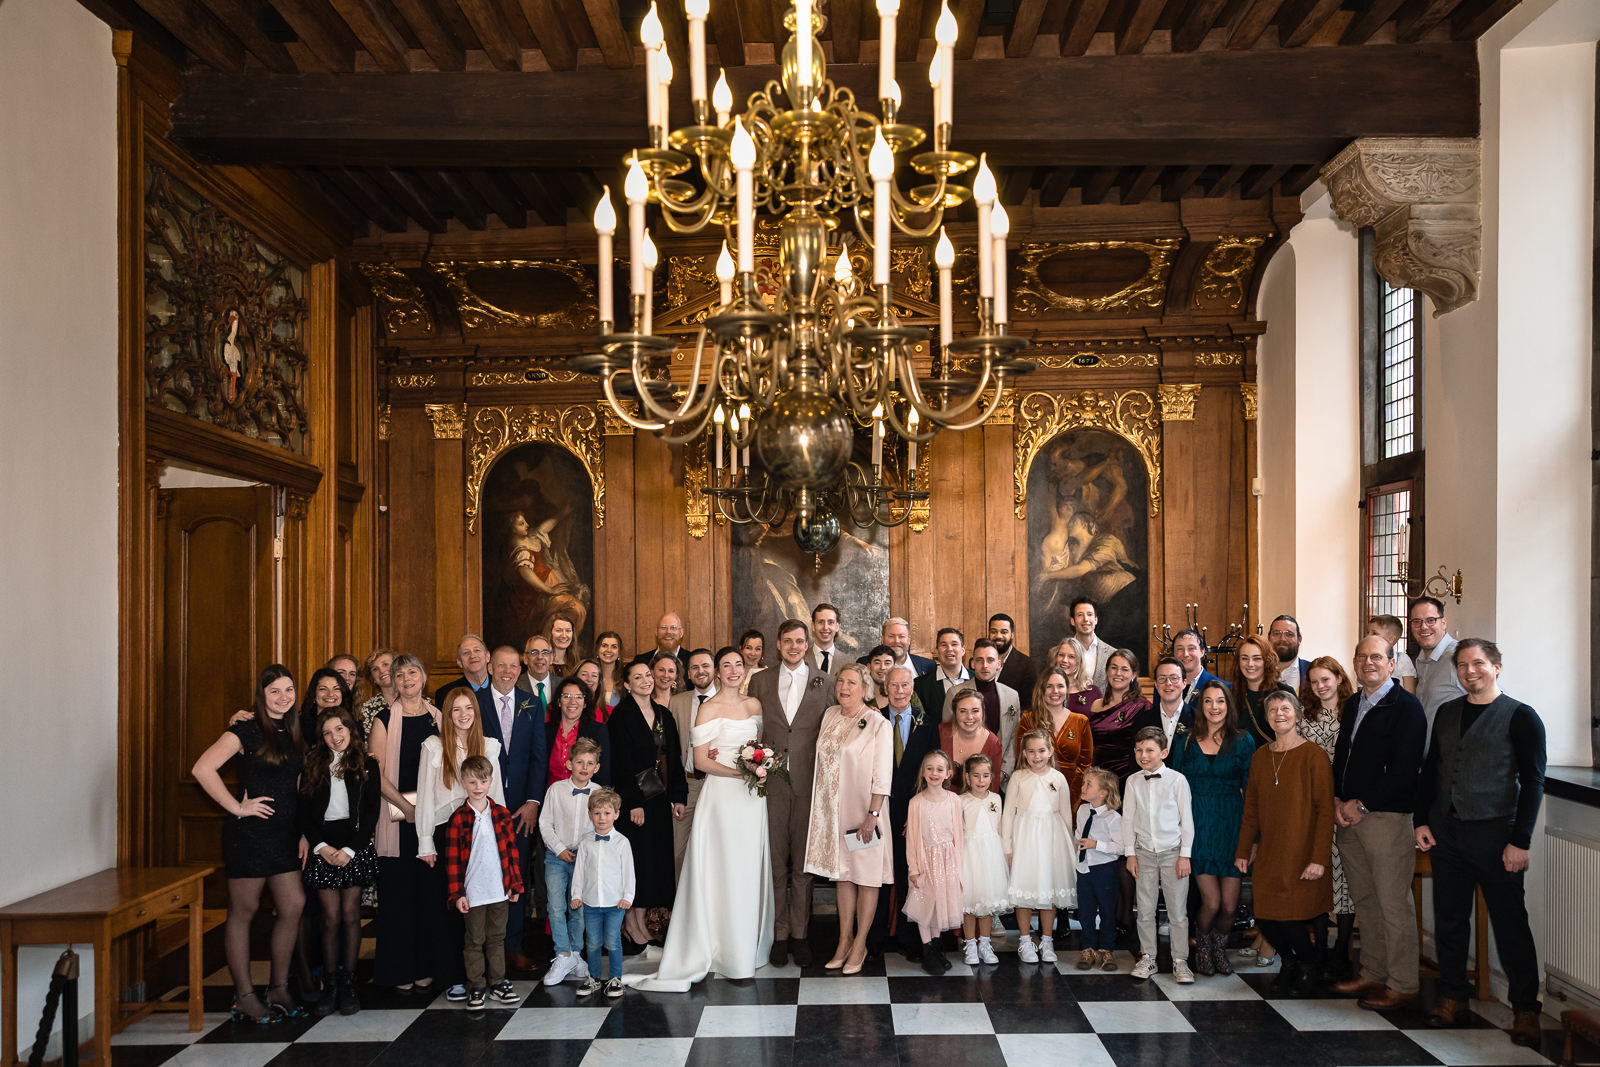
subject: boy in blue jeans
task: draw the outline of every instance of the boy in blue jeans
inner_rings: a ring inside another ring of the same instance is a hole
[[[547,986],[558,985],[567,978],[586,979],[590,975],[583,957],[585,929],[582,908],[563,908],[560,903],[570,901],[576,855],[581,839],[594,829],[588,815],[589,800],[600,789],[590,781],[599,768],[601,748],[592,738],[580,737],[573,742],[566,764],[571,777],[550,785],[540,810],[539,827],[545,846],[544,875],[548,901],[551,907],[550,924],[556,955],[542,982]]]
[[[589,797],[588,810],[594,829],[580,838],[570,890],[570,908],[583,908],[589,976],[577,991],[581,997],[591,995],[602,988],[601,949],[609,956],[611,976],[603,985],[607,997],[619,997],[623,994],[621,925],[637,889],[631,842],[613,827],[621,812],[621,796],[614,790],[603,788]]]

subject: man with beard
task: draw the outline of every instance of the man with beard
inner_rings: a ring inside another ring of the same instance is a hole
[[[1008,614],[999,613],[991,616],[988,622],[988,636],[1001,657],[1001,668],[997,679],[1017,692],[1023,711],[1030,710],[1033,692],[1037,676],[1037,669],[1027,653],[1014,645],[1015,623]]]
[[[1299,657],[1302,637],[1298,622],[1291,615],[1281,614],[1273,619],[1269,627],[1267,637],[1279,660],[1279,681],[1297,692],[1310,669],[1310,662]]]

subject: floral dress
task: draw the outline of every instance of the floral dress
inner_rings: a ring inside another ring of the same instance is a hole
[[[1337,708],[1324,712],[1316,718],[1310,718],[1310,709],[1297,728],[1301,736],[1317,745],[1332,759],[1340,730],[1340,716]],[[1332,849],[1333,913],[1339,915],[1354,914],[1355,910],[1353,900],[1343,868],[1336,835]]]

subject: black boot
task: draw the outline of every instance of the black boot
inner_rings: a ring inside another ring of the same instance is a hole
[[[1226,976],[1234,973],[1228,954],[1228,933],[1213,933],[1212,938],[1213,958],[1216,974]]]
[[[922,968],[927,974],[936,976],[941,975],[950,967],[949,963],[938,950],[934,942],[926,942],[923,946],[921,961]]]
[[[1280,973],[1273,987],[1274,996],[1283,997],[1290,997],[1297,994],[1301,980],[1302,969],[1298,962],[1283,955],[1280,946]]]
[[[360,1005],[355,986],[355,975],[349,972],[341,970],[337,976],[337,997],[339,1014],[347,1016],[359,1013]],[[332,1000],[331,996],[324,999]]]
[[[1213,976],[1216,972],[1213,953],[1213,938],[1209,932],[1201,932],[1195,939],[1190,961],[1195,974],[1202,976]]]

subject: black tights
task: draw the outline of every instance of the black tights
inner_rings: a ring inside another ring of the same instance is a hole
[[[360,918],[361,886],[355,886],[342,889],[319,889],[318,893],[322,911],[322,940],[324,976],[336,968],[353,975],[355,971],[361,933]]]
[[[1230,932],[1238,904],[1241,882],[1239,878],[1204,875],[1196,875],[1193,879],[1199,892],[1201,900],[1195,934],[1219,933],[1226,934]]]
[[[1325,933],[1327,926],[1325,915],[1309,920],[1290,921],[1258,919],[1257,923],[1264,935],[1286,962],[1292,961],[1303,966],[1314,967],[1320,964],[1322,956],[1321,945],[1314,931],[1319,928]]]
[[[276,915],[270,938],[270,986],[280,986],[287,981],[302,909],[304,905],[304,892],[298,869],[264,878],[236,878],[228,880],[229,904],[224,936],[227,961],[239,996],[251,993],[254,989],[250,964],[250,928],[261,901],[264,887],[271,890]]]

